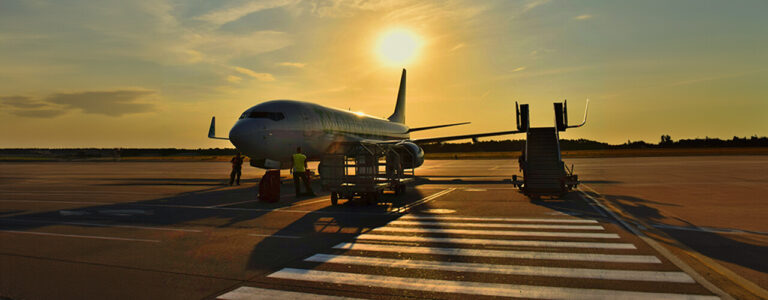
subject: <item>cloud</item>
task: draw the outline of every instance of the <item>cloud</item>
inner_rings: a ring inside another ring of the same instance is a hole
[[[5,96],[0,98],[0,103],[14,108],[29,109],[36,108],[40,108],[46,106],[45,104],[26,96]]]
[[[155,104],[145,102],[145,99],[156,94],[154,90],[136,89],[127,89],[125,90],[103,91],[89,91],[69,93],[55,93],[45,98],[46,102],[60,105],[67,109],[78,109],[85,113],[94,114],[98,114],[117,117],[128,114],[151,112],[156,110]]]
[[[280,66],[285,66],[289,67],[302,68],[306,66],[306,64],[305,63],[293,62],[282,62],[277,64]]]
[[[547,3],[550,1],[548,0],[534,0],[529,2],[523,7],[523,11],[521,12],[525,13],[537,7]]]
[[[458,50],[465,47],[466,46],[465,43],[460,43],[456,45],[449,50],[451,52]]]
[[[51,118],[59,116],[68,112],[61,109],[49,108],[51,109],[30,109],[18,110],[11,112],[15,115],[24,117],[39,118]]]
[[[296,3],[294,0],[274,0],[268,1],[262,0],[260,1],[247,2],[236,5],[232,5],[226,8],[210,12],[195,19],[197,19],[218,25],[222,25],[239,19],[247,15],[260,11],[273,8],[280,7]]]
[[[246,68],[240,67],[233,67],[234,70],[242,74],[261,81],[275,81],[275,79],[272,74],[266,73],[258,73],[252,70]]]
[[[26,117],[43,118],[55,117],[66,113],[66,110],[59,106],[41,101],[40,100],[25,96],[2,96],[0,99],[0,107],[3,107],[3,110],[14,115]]]
[[[579,21],[587,20],[593,18],[593,15],[587,14],[581,14],[583,15],[576,16],[572,19]]]
[[[242,78],[238,76],[232,75],[230,75],[226,77],[226,79],[227,81],[233,83],[240,83],[242,80]]]

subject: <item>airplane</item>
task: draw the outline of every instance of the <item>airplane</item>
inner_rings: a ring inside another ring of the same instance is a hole
[[[410,133],[420,131],[469,124],[467,122],[412,128],[405,124],[406,102],[406,70],[403,68],[394,113],[386,119],[351,111],[328,107],[313,103],[294,100],[272,100],[254,106],[244,111],[229,133],[229,138],[215,136],[215,115],[211,121],[208,138],[229,140],[239,151],[250,158],[250,163],[253,167],[268,169],[285,169],[290,167],[291,156],[298,146],[310,161],[318,161],[334,147],[354,145],[358,143],[381,143],[402,145],[414,157],[413,166],[418,167],[422,165],[424,160],[424,151],[418,144],[477,138],[521,133],[525,130],[504,131],[432,138],[410,139]]]

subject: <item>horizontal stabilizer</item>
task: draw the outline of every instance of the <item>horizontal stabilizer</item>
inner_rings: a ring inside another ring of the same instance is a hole
[[[441,128],[445,127],[456,126],[461,125],[470,124],[470,122],[463,122],[461,123],[448,124],[442,125],[430,126],[426,127],[410,128],[408,132],[412,132],[426,130]]]
[[[209,130],[208,137],[209,138],[214,139],[218,139],[229,140],[228,138],[220,137],[216,137],[215,134],[215,116],[213,116],[211,122]]]

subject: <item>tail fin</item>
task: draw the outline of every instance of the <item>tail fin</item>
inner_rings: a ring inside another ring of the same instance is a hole
[[[405,103],[406,81],[406,71],[407,70],[403,69],[400,82],[396,105],[394,113],[388,118],[390,122],[405,123]]]

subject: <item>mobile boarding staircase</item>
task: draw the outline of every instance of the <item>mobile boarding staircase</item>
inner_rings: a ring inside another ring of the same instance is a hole
[[[584,122],[577,125],[568,125],[567,114],[567,101],[562,103],[554,103],[555,117],[555,127],[529,128],[529,113],[528,104],[516,105],[517,123],[518,130],[527,134],[525,147],[519,160],[520,168],[523,172],[523,180],[518,180],[517,176],[513,176],[513,184],[520,188],[522,192],[532,199],[537,199],[543,196],[561,196],[571,190],[579,184],[578,175],[573,174],[573,166],[569,169],[562,160],[559,139],[559,132],[564,131],[568,128],[582,127],[586,122],[588,103],[585,108]]]

